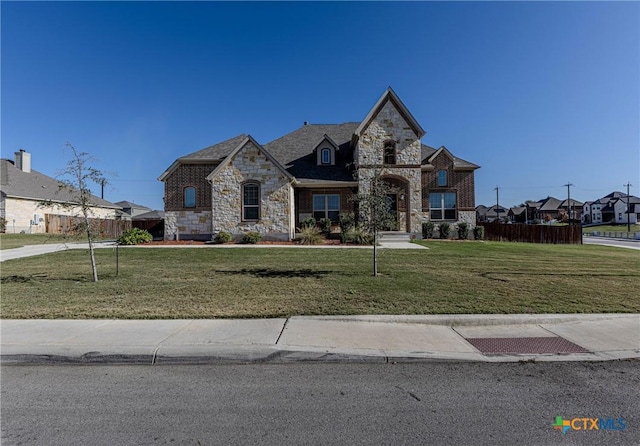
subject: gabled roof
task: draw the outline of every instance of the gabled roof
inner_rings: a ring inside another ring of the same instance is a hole
[[[422,164],[425,165],[429,165],[434,160],[441,154],[448,156],[453,162],[454,169],[459,170],[474,170],[481,167],[477,165],[456,157],[444,146],[442,146],[436,150],[430,147],[423,144],[422,147],[422,157],[423,155]]]
[[[163,211],[153,210],[133,217],[132,216],[131,220],[157,220],[164,219],[165,214]]]
[[[353,154],[351,144],[351,139],[358,123],[348,122],[340,124],[307,124],[298,129],[264,145],[265,149],[275,157],[286,169],[292,175],[298,180],[306,182],[323,181],[354,181],[352,172]],[[335,165],[324,165],[318,166],[317,159],[312,150],[326,137],[330,138],[336,146],[335,157]]]
[[[391,101],[420,140],[426,133],[424,130],[390,86],[387,89],[357,128],[355,131],[355,136],[360,137],[365,128],[366,128],[388,101]]]
[[[207,176],[207,180],[211,180],[213,178],[223,169],[229,164],[236,154],[238,154],[246,145],[251,143],[257,147],[267,158],[271,162],[290,180],[295,181],[295,179],[282,165],[277,159],[272,156],[272,154],[261,145],[251,136],[247,135],[225,158],[221,163],[217,165],[215,169]]]
[[[560,200],[550,196],[543,200],[541,200],[542,204],[540,208],[538,209],[541,211],[554,211],[558,210],[559,207],[562,202]]]
[[[247,134],[242,134],[237,136],[181,157],[177,159],[162,173],[158,179],[162,182],[166,178],[181,164],[206,163],[218,163],[228,156],[243,140],[247,138]]]
[[[50,177],[32,169],[28,173],[23,171],[16,167],[13,161],[6,159],[0,159],[0,190],[4,196],[14,198],[20,198],[41,201],[49,201],[61,203],[78,203],[74,193],[64,186],[63,182]],[[93,206],[114,209],[121,209],[121,207],[115,204],[91,194],[89,203]]]
[[[567,204],[567,200],[566,199],[561,202],[560,207],[566,208],[567,206],[576,207],[582,207],[584,203],[578,201],[573,199],[570,200],[569,204]]]
[[[120,201],[115,203],[117,205],[123,208],[128,208],[143,209],[147,209],[151,210],[152,209],[146,206],[136,204],[132,202],[126,201]]]

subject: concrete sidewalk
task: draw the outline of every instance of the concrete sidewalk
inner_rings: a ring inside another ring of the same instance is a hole
[[[389,362],[439,360],[480,361],[484,362],[603,360],[640,358],[640,315],[634,314],[556,315],[485,315],[293,317],[272,319],[160,320],[0,320],[2,363],[135,363],[152,364],[185,363],[329,361],[356,361]]]

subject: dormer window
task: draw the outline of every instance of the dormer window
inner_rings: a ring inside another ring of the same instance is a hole
[[[326,165],[332,164],[331,163],[331,150],[328,148],[323,148],[321,151],[321,164]]]
[[[384,142],[384,153],[383,164],[396,164],[396,142],[392,140],[388,140]]]

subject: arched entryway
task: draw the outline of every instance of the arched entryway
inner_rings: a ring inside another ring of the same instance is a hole
[[[390,186],[390,193],[387,194],[387,208],[395,218],[396,224],[392,227],[384,228],[384,230],[388,230],[406,232],[411,232],[410,223],[410,203],[409,184],[408,180],[398,176],[387,175],[381,179]]]

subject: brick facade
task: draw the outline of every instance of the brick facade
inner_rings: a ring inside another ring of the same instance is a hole
[[[210,163],[206,164],[181,164],[165,179],[165,211],[211,211],[212,202],[211,197],[211,188],[206,178],[215,168],[217,164]],[[184,190],[187,186],[196,188],[196,208],[188,208],[184,207]]]

